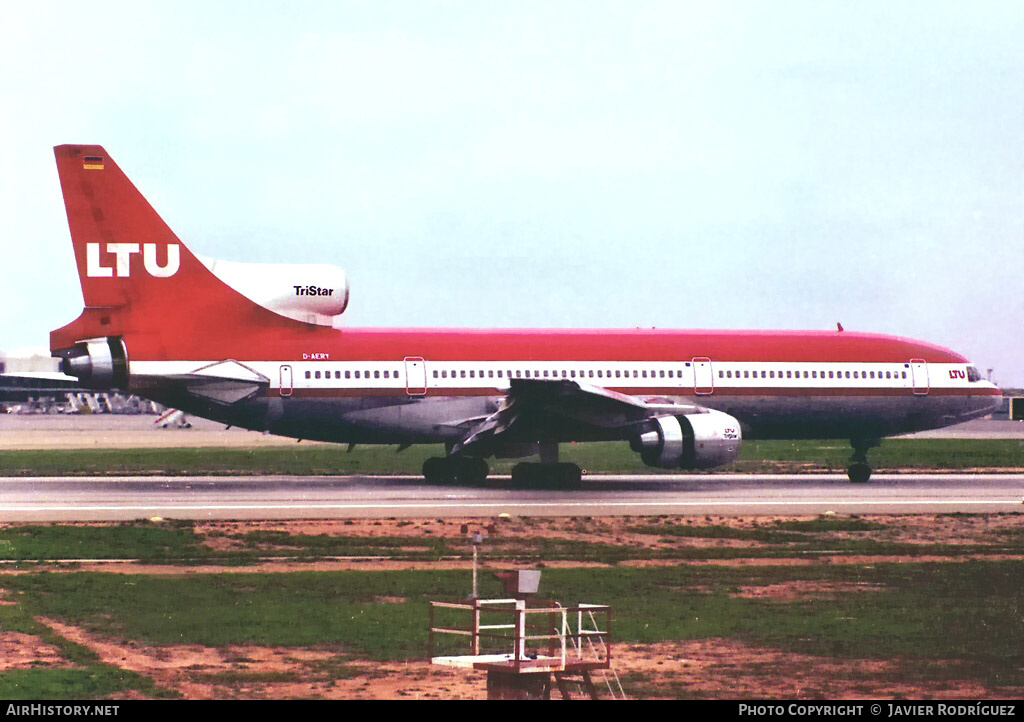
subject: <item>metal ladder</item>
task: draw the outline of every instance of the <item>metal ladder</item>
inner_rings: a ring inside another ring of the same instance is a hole
[[[587,611],[587,616],[594,629],[584,629],[582,611],[577,624],[577,633],[568,635],[576,657],[582,660],[587,651],[591,659],[598,661],[607,658],[608,650],[593,613]],[[571,682],[575,684],[577,693],[581,696],[585,695],[598,700],[598,688],[594,684],[589,671],[583,671],[579,679],[565,673],[555,673],[556,684],[565,699],[573,699],[567,683]],[[608,670],[601,670],[601,680],[611,699],[623,699],[627,698],[613,664],[609,664]],[[593,641],[596,635],[598,644]]]

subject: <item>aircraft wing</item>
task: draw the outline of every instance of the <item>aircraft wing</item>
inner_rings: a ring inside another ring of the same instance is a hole
[[[580,425],[603,429],[614,429],[639,425],[658,416],[700,413],[705,410],[700,406],[674,404],[657,400],[647,401],[603,388],[567,379],[511,379],[505,403],[499,410],[474,426],[452,449],[456,452],[486,445],[514,435],[518,437],[529,436],[530,429],[551,421],[570,421]]]

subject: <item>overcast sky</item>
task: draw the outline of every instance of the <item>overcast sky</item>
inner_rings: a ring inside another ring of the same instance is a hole
[[[201,255],[240,261],[325,262],[345,268],[352,286],[347,326],[485,326],[833,329],[876,331],[931,341],[966,354],[1003,385],[1024,386],[1024,296],[1024,2],[1002,2],[553,2],[131,2],[7,3],[0,55],[0,251],[0,349],[47,345],[49,331],[77,317],[82,304],[51,147],[63,143],[101,143],[187,245]]]

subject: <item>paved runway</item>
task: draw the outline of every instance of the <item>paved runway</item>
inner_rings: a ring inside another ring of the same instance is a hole
[[[113,521],[156,517],[186,519],[311,519],[413,517],[490,517],[503,513],[524,516],[710,515],[794,515],[833,512],[841,514],[966,513],[1024,513],[1024,474],[878,474],[867,484],[852,484],[842,475],[617,475],[587,476],[581,489],[513,489],[508,477],[491,478],[486,487],[428,486],[419,477],[74,477],[0,478],[0,522],[55,521]]]

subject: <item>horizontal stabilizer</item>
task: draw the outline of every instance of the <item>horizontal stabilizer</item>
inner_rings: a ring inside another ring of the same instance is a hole
[[[163,375],[159,377],[150,377],[146,382],[150,387],[185,393],[224,405],[232,405],[261,393],[268,387],[270,382],[267,377],[234,360],[227,360],[205,366],[188,373]]]
[[[260,384],[226,380],[195,377],[186,381],[187,391],[193,395],[202,397],[224,405],[232,405],[255,395],[261,391],[262,387]]]

